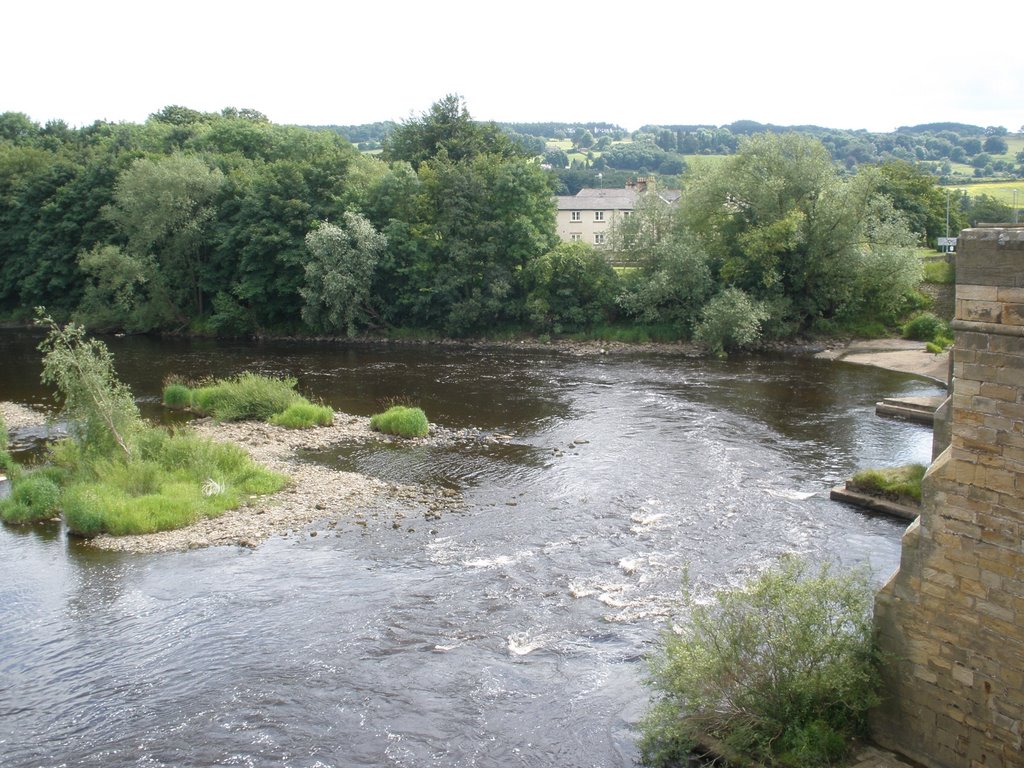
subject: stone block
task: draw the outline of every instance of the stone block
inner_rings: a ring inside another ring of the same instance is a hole
[[[1002,316],[1004,307],[1002,303],[991,301],[967,301],[958,299],[958,318],[971,322],[998,324],[1002,322]]]
[[[1002,316],[1002,322],[1007,325],[1014,326],[1024,326],[1024,304],[1020,303],[1008,303],[1003,305]]]
[[[1020,394],[1020,387],[1015,387],[1002,384],[998,384],[987,382],[980,382],[978,395],[989,400],[998,400],[1003,402],[1016,403]]]
[[[1007,303],[1024,304],[1024,287],[1014,287],[998,286],[995,300]]]
[[[980,285],[958,284],[956,290],[956,296],[958,300],[966,300],[995,302],[1000,301],[1000,287],[996,285]]]

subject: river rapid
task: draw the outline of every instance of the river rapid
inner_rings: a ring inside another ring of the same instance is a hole
[[[908,376],[848,364],[780,356],[713,361],[655,352],[567,353],[553,350],[178,341],[108,339],[120,373],[152,418],[165,418],[158,404],[162,379],[171,373],[194,379],[253,371],[297,376],[301,392],[351,414],[370,415],[389,397],[415,399],[436,424],[502,438],[434,445],[353,442],[306,455],[304,459],[386,480],[456,490],[461,502],[439,515],[353,518],[324,510],[323,521],[247,548],[222,547],[149,555],[102,552],[51,529],[0,527],[0,766],[633,766],[635,727],[648,701],[644,660],[674,614],[684,577],[701,598],[744,579],[788,553],[869,569],[879,585],[897,568],[903,524],[828,501],[828,489],[862,467],[930,461],[931,430],[873,416],[874,402],[885,396],[936,394],[935,385]],[[38,337],[25,331],[1,331],[0,399],[47,408],[51,398],[39,384]],[[14,453],[27,460],[38,447],[38,429],[14,432]]]

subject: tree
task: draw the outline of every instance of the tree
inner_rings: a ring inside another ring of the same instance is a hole
[[[557,241],[554,224],[554,203],[544,174],[537,165],[522,159],[510,159],[497,155],[481,155],[470,161],[454,162],[443,156],[424,163],[419,170],[419,194],[410,239],[402,238],[415,249],[402,269],[409,281],[405,299],[414,305],[418,322],[458,335],[513,318],[522,306],[516,296],[520,272],[530,260],[551,249]]]
[[[528,262],[523,272],[523,280],[526,292],[526,308],[530,320],[537,329],[556,333],[583,328],[607,320],[614,307],[619,285],[618,275],[601,252],[586,242],[560,243],[550,251]]]
[[[708,252],[718,284],[737,288],[772,308],[772,323],[808,328],[820,320],[847,319],[863,303],[853,289],[859,254],[865,249],[885,248],[891,258],[906,260],[915,258],[896,226],[883,231],[894,239],[893,247],[865,236],[880,194],[873,179],[867,175],[841,179],[824,147],[815,139],[795,134],[761,134],[743,140],[736,155],[715,166],[698,169],[680,205],[686,226],[699,238]]]
[[[618,300],[620,305],[629,316],[642,323],[670,323],[683,333],[691,332],[702,306],[713,289],[712,276],[707,252],[700,240],[686,226],[677,209],[671,208],[657,195],[645,194],[640,199],[631,215],[619,221],[612,230],[610,240],[611,248],[622,259],[638,263],[639,268],[626,279],[624,289]]]
[[[79,268],[87,276],[82,299],[74,314],[75,319],[88,328],[97,331],[125,330],[129,332],[145,332],[162,327],[173,319],[174,309],[168,299],[166,285],[152,256],[135,256],[114,245],[103,245],[84,253],[79,258]]]
[[[1000,135],[993,135],[986,138],[983,145],[984,152],[995,155],[1001,155],[1008,152],[1008,145],[1005,139]]]
[[[410,162],[416,170],[425,161],[443,153],[452,161],[470,160],[482,154],[493,154],[505,157],[524,157],[528,154],[493,123],[482,124],[474,122],[462,98],[456,94],[449,94],[431,106],[430,110],[418,118],[405,121],[387,136],[383,143],[382,157],[386,160],[402,160]]]
[[[548,148],[544,153],[544,162],[550,165],[554,168],[561,169],[568,167],[569,163],[568,157],[564,150],[556,147]]]
[[[768,318],[768,313],[758,302],[754,301],[741,290],[729,287],[725,289],[710,300],[701,310],[701,319],[695,330],[694,337],[712,353],[719,357],[724,357],[727,352],[752,346],[760,339],[762,322]]]
[[[83,327],[72,324],[60,327],[40,308],[36,308],[37,323],[49,332],[38,348],[44,354],[42,381],[56,385],[63,400],[63,411],[67,419],[71,436],[83,450],[93,450],[101,454],[116,446],[128,459],[132,457],[132,438],[144,426],[132,393],[116,376],[111,355],[105,345],[95,339],[87,339]]]
[[[153,255],[157,259],[168,285],[172,287],[172,299],[181,321],[202,315],[204,310],[203,268],[210,251],[208,229],[216,213],[215,198],[224,184],[224,175],[219,169],[211,168],[199,157],[177,153],[164,157],[139,159],[119,177],[114,190],[114,204],[106,209],[106,215],[126,237],[129,250],[135,256]]]
[[[946,236],[947,193],[937,186],[935,177],[909,163],[901,161],[890,161],[867,173],[876,173],[877,191],[889,198],[895,208],[903,213],[911,230],[919,235],[923,241],[934,247],[939,236]],[[955,206],[949,206],[949,232],[955,236],[965,224]]]
[[[593,146],[594,142],[594,138],[591,132],[587,129],[583,127],[579,127],[574,131],[573,138],[573,145],[580,150],[584,150]]]
[[[374,272],[387,243],[386,237],[376,231],[366,217],[347,211],[344,215],[344,228],[323,221],[306,236],[306,244],[311,256],[305,267],[305,283],[300,292],[304,300],[302,319],[314,330],[330,332],[344,331],[349,336],[355,336],[358,327],[373,311],[369,303]]]
[[[984,194],[970,196],[966,214],[970,226],[976,226],[980,223],[996,223],[1013,221],[1013,209],[992,196]]]

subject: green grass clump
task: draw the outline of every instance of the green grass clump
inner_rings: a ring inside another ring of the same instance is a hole
[[[333,424],[334,413],[330,407],[304,402],[298,402],[290,404],[287,409],[281,413],[273,415],[269,420],[269,424],[291,428],[310,428],[316,426],[329,426]]]
[[[98,458],[81,455],[73,445],[64,444],[54,457],[67,465],[70,474],[63,498],[64,517],[70,531],[80,536],[142,534],[185,527],[204,517],[215,517],[241,504],[248,496],[272,493],[284,486],[285,478],[253,463],[243,449],[236,445],[217,443],[186,431],[171,434],[155,427],[142,435],[131,459],[114,456]]]
[[[738,757],[737,764],[754,762],[779,768],[812,768],[836,765],[843,759],[853,739],[867,734],[867,712],[879,702],[877,661],[873,645],[873,590],[861,572],[833,573],[827,566],[813,572],[799,559],[790,559],[742,586],[717,592],[712,601],[699,602],[687,596],[677,631],[666,632],[659,650],[651,661],[649,681],[659,696],[641,723],[639,745],[643,764],[661,767],[687,764],[689,750],[707,736],[717,740]]]
[[[429,433],[429,423],[423,409],[405,406],[393,406],[383,413],[372,416],[370,423],[371,429],[388,434],[396,435],[407,438],[424,437]]]
[[[195,409],[220,421],[236,421],[252,419],[264,421],[276,414],[285,411],[291,404],[303,400],[295,390],[297,380],[290,377],[280,379],[247,372],[233,378],[220,380],[192,391],[192,404]]]
[[[882,469],[869,469],[858,472],[847,483],[847,487],[851,490],[890,499],[897,502],[916,504],[921,501],[921,484],[927,468],[921,464],[912,464],[899,467]]]
[[[192,406],[192,390],[184,384],[177,382],[166,384],[163,391],[163,404],[168,407],[178,409],[184,409]]]
[[[61,497],[61,490],[57,483],[43,472],[35,472],[26,475],[14,482],[10,496],[0,502],[0,519],[9,524],[24,524],[47,521],[59,516]]]
[[[188,407],[202,414],[211,416],[219,421],[262,420],[276,425],[294,428],[306,428],[333,424],[333,410],[326,406],[314,405],[295,391],[296,378],[279,379],[247,372],[233,378],[221,380],[193,389],[177,382],[166,384],[163,394],[163,403],[169,407],[178,408]]]

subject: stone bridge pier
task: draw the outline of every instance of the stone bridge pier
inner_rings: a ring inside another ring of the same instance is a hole
[[[872,728],[876,741],[931,768],[1017,768],[1024,766],[1024,228],[998,227],[963,230],[958,243],[953,381],[948,410],[950,443],[938,456],[925,476],[921,515],[904,534],[900,568],[876,598],[875,613],[879,644],[884,655],[884,703],[873,713]]]

